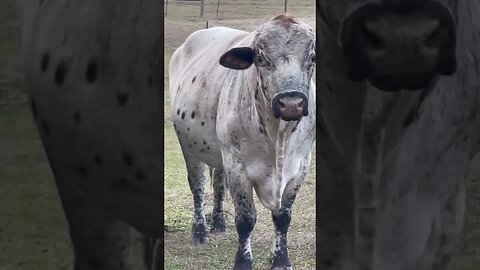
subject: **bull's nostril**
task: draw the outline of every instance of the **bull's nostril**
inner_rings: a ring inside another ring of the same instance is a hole
[[[298,104],[298,108],[303,108],[304,104],[304,100],[303,100]]]
[[[279,105],[282,109],[286,107],[286,104],[280,100],[278,102]]]
[[[438,24],[432,31],[425,35],[428,35],[425,40],[425,45],[428,47],[438,47],[441,42],[442,37],[441,32],[440,26]]]
[[[368,45],[369,45],[374,49],[378,50],[383,49],[384,45],[380,36],[376,33],[374,29],[375,27],[373,22],[364,22],[364,24],[362,28],[364,38]]]

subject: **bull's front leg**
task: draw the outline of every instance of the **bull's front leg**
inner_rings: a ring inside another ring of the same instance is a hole
[[[231,195],[234,203],[235,211],[235,221],[238,237],[238,249],[237,249],[235,261],[233,269],[236,270],[249,270],[253,268],[253,259],[251,247],[251,234],[256,222],[256,210],[253,199],[253,190],[251,185],[248,181],[245,176],[235,169],[230,169],[226,168],[228,183]]]
[[[272,250],[271,259],[271,270],[289,270],[293,269],[288,256],[287,237],[289,227],[292,213],[291,208],[295,200],[297,192],[300,188],[301,184],[300,183],[296,184],[292,181],[286,188],[282,200],[282,206],[279,210],[272,211],[272,220],[274,224],[275,229],[275,233]]]
[[[271,256],[271,270],[289,270],[293,269],[288,256],[287,236],[292,214],[291,208],[295,200],[297,194],[306,176],[310,169],[311,161],[311,154],[308,154],[305,158],[303,164],[302,173],[298,178],[294,179],[288,183],[282,196],[282,203],[281,208],[272,212],[272,219],[275,229],[275,233]]]

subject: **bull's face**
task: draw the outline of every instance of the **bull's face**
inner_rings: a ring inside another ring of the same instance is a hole
[[[220,60],[220,64],[226,67],[236,69],[245,69],[255,65],[258,82],[255,97],[267,101],[271,106],[274,117],[287,121],[297,121],[303,116],[308,116],[308,101],[311,79],[315,64],[315,37],[311,27],[289,16],[281,15],[262,26],[258,32],[255,40],[251,47],[234,48],[225,53]]]
[[[388,91],[395,91],[403,88],[412,90],[424,88],[438,75],[452,75],[456,69],[456,59],[455,52],[456,42],[454,13],[457,0],[317,0],[320,15],[338,37],[339,44],[344,52],[347,76],[354,81],[369,79],[372,84],[380,89]]]

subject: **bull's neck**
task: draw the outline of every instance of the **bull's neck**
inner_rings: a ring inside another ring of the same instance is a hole
[[[242,107],[246,107],[251,114],[251,119],[250,124],[253,128],[253,132],[258,136],[258,134],[277,149],[278,139],[286,141],[292,133],[291,131],[297,124],[297,122],[286,122],[274,117],[272,107],[272,102],[268,100],[264,92],[269,90],[267,89],[263,89],[260,76],[255,66],[253,66],[242,73],[241,78],[242,90],[239,98],[241,103],[243,103]],[[248,46],[253,47],[257,32],[255,31],[250,33],[237,43],[234,47]]]
[[[256,82],[249,85],[242,94],[242,99],[248,100],[249,105],[252,112],[252,124],[259,127],[255,130],[260,133],[259,135],[265,139],[276,148],[281,147],[290,136],[294,127],[297,125],[297,122],[287,122],[274,117],[272,107],[272,103],[265,94],[268,89],[263,89],[260,77],[255,67],[251,67],[245,74],[245,80],[252,82]]]

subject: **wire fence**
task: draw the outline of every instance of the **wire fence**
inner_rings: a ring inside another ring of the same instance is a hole
[[[170,20],[165,18],[164,21],[166,30],[165,37],[164,46],[171,50],[175,50],[179,47],[178,42],[179,42],[178,37],[183,36],[195,30],[205,29],[211,27],[211,22],[210,24],[208,20],[202,21],[189,23]],[[173,27],[176,30],[172,30]]]
[[[215,13],[217,17],[219,15],[220,7],[230,3],[250,5],[253,6],[257,5],[262,2],[269,2],[267,1],[246,2],[232,1],[226,1],[216,0],[216,6],[215,3],[211,1],[199,0],[192,0],[188,1],[183,1],[185,2],[189,2],[193,3],[197,2],[199,6],[200,17],[204,17],[205,5],[210,6],[215,9],[216,13]],[[283,0],[283,11],[285,13],[289,12],[288,11],[288,0]],[[170,1],[166,0],[165,3],[164,14],[166,18],[168,15],[168,10],[169,2]],[[276,1],[277,3],[281,3],[282,1]],[[176,2],[181,2],[177,0]]]
[[[165,18],[164,21],[170,23],[178,25],[187,26],[191,26],[200,24],[198,23],[200,22],[192,23],[188,23],[173,21]]]
[[[287,12],[297,17],[315,18],[315,0],[298,0],[294,1],[276,0],[251,1],[245,0],[164,0],[165,8],[165,15],[164,19],[165,31],[164,47],[166,52],[173,51],[177,49],[189,34],[197,30],[219,26],[227,26],[247,31],[251,31],[265,20],[282,13]],[[203,9],[200,7],[203,3]]]
[[[170,17],[177,18],[182,17],[186,19],[205,18],[215,18],[234,19],[249,18],[260,15],[261,16],[284,13],[290,13],[299,16],[315,16],[315,0],[297,0],[293,1],[283,0],[265,0],[261,1],[231,0],[164,0],[164,7],[165,17]]]
[[[175,47],[164,42],[164,45],[174,50],[175,50],[179,47]]]

